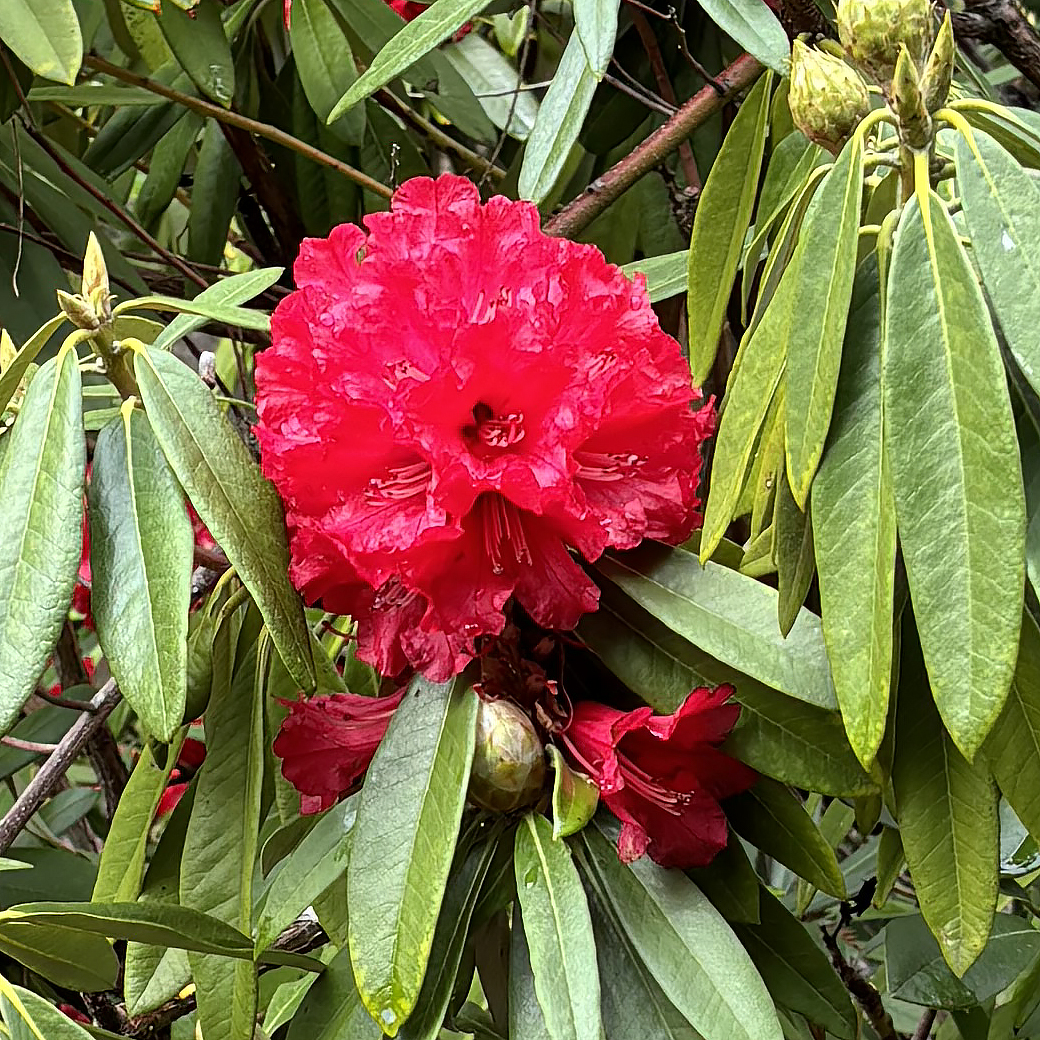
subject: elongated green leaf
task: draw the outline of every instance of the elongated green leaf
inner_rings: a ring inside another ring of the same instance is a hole
[[[844,985],[839,979],[826,955],[809,934],[805,926],[795,918],[783,904],[768,892],[763,892],[761,899],[761,923],[757,925],[738,925],[735,929],[763,978],[777,1004],[799,1013],[840,1040],[855,1040],[858,1034],[857,1015]]]
[[[151,732],[161,741],[168,741],[183,722],[186,694],[187,638],[191,572],[194,538],[179,486],[146,419],[140,411],[124,406],[119,416],[101,431],[94,451],[91,481],[88,489],[92,574],[91,605],[101,647],[125,697]]]
[[[728,132],[712,167],[697,207],[688,260],[688,325],[691,367],[695,384],[703,383],[713,363],[730,293],[753,212],[764,149],[768,119],[771,76],[764,76],[748,96]]]
[[[963,975],[986,946],[998,893],[999,831],[996,788],[980,760],[974,766],[962,756],[947,733],[927,693],[927,683],[919,651],[905,634],[910,622],[904,623],[903,660],[897,704],[896,740],[892,779],[902,840],[921,911],[951,968],[958,976]]]
[[[179,122],[165,134],[152,151],[148,166],[148,173],[134,201],[134,208],[140,222],[149,230],[153,229],[174,198],[191,151],[203,123],[203,118],[194,113],[185,113]],[[154,95],[148,94],[150,98],[154,101]]]
[[[333,122],[355,105],[369,96],[449,37],[488,5],[489,0],[436,0],[428,9],[404,26],[379,52],[369,66],[334,107],[328,118],[329,123]]]
[[[579,40],[593,75],[597,81],[601,79],[606,70],[612,56],[617,29],[619,3],[615,0],[574,0],[573,9],[575,24],[575,32]]]
[[[5,411],[29,367],[53,335],[67,319],[62,315],[52,319],[43,326],[20,348],[11,362],[0,376],[0,412]]]
[[[82,61],[83,43],[78,17],[72,0],[5,0],[0,6],[0,38],[24,64],[39,76],[71,85],[74,83]]]
[[[674,633],[618,592],[612,584],[604,582],[600,610],[582,619],[578,633],[617,676],[657,711],[673,712],[693,687],[707,683],[734,682],[742,712],[727,744],[727,749],[760,772],[796,786],[835,795],[865,794],[877,789],[850,749],[838,714],[783,695],[721,664]]]
[[[357,78],[358,73],[349,41],[339,21],[325,0],[297,0],[291,11],[290,36],[298,73],[308,100],[318,118],[325,122],[336,103]],[[348,144],[361,145],[364,135],[366,122],[364,106],[357,106],[343,117],[330,125],[330,130]]]
[[[230,46],[221,18],[221,7],[217,0],[201,0],[189,14],[175,5],[164,4],[161,12],[156,17],[167,43],[177,60],[201,92],[226,108],[231,106],[235,90],[235,68]]]
[[[863,175],[863,149],[861,137],[853,135],[822,182],[806,214],[796,253],[804,253],[804,260],[797,256],[791,261],[797,275],[791,307],[799,319],[791,325],[787,360],[785,416],[787,470],[794,499],[804,511],[812,480],[822,453],[830,422],[855,271]]]
[[[1040,630],[1027,612],[1023,619],[1017,667],[1012,688],[1000,717],[992,729],[984,746],[985,758],[1004,796],[1033,836],[1040,836]]]
[[[286,859],[267,892],[258,920],[255,948],[258,953],[270,946],[287,926],[345,872],[349,853],[350,837],[357,811],[357,800],[352,798],[335,806],[325,814]]]
[[[688,282],[688,252],[684,250],[658,256],[644,258],[625,265],[622,269],[627,276],[632,277],[637,274],[642,274],[646,281],[646,287],[652,303],[672,297],[686,291]]]
[[[55,1006],[36,993],[11,984],[5,979],[0,979],[0,1010],[13,1040],[90,1040],[92,1034],[68,1017]]]
[[[690,880],[680,872],[662,869],[645,857],[627,865],[619,861],[616,849],[592,826],[581,834],[591,865],[607,906],[667,997],[705,1040],[779,1040],[783,1033],[764,983],[729,925]]]
[[[88,934],[59,924],[5,917],[0,920],[0,953],[15,960],[57,985],[87,992],[107,990],[114,986],[119,973],[119,962],[109,942],[101,936]]]
[[[602,994],[602,1014],[605,1040],[625,1040],[640,1036],[652,1037],[656,1040],[699,1040],[698,1035],[666,996],[618,927],[617,923],[592,891],[587,891],[589,906],[595,936]]]
[[[262,478],[256,464],[202,381],[174,356],[152,348],[136,353],[134,368],[149,420],[165,455],[198,514],[226,553],[262,613],[281,657],[293,678],[307,691],[315,687],[315,672],[309,636],[299,598],[288,579],[288,553],[281,507],[273,488]]]
[[[357,985],[367,1009],[388,1035],[395,1035],[416,1004],[424,976],[460,822],[474,746],[478,699],[461,677],[439,686],[417,678],[394,714],[387,734],[372,760],[361,796],[348,870],[349,942]]]
[[[552,1040],[598,1040],[601,1036],[599,977],[596,968],[596,951],[588,905],[568,845],[552,839],[552,827],[544,817],[529,813],[517,829],[514,861],[517,889],[538,1002]]]
[[[82,491],[86,459],[81,413],[81,380],[75,351],[70,346],[39,368],[27,392],[0,467],[0,515],[3,519],[4,536],[0,541],[0,664],[0,733],[9,730],[47,663],[68,610],[78,568],[81,546]]]
[[[815,573],[813,534],[809,517],[801,511],[794,499],[785,475],[777,474],[777,493],[775,526],[777,530],[776,541],[776,557],[778,580],[778,621],[781,634],[786,638],[798,617]]]
[[[181,733],[168,748],[165,767],[160,767],[154,758],[150,744],[144,747],[116,808],[98,865],[98,872],[92,896],[96,903],[126,902],[137,899],[144,873],[150,828],[160,798],[175,764],[182,737]]]
[[[783,785],[767,779],[761,779],[752,789],[727,801],[727,816],[735,831],[752,844],[785,865],[816,887],[839,899],[846,899],[845,883],[833,849],[798,799]]]
[[[266,332],[270,332],[270,316],[260,311],[211,301],[212,298],[202,299],[202,293],[192,301],[159,295],[152,295],[131,300],[114,308],[114,314],[120,315],[132,310],[147,310],[170,311],[181,314],[201,316],[204,320],[216,321],[241,328]],[[161,344],[157,341],[152,345],[157,348]]]
[[[790,55],[790,46],[787,35],[773,11],[751,0],[700,0],[700,5],[712,20],[729,36],[760,61],[782,75],[786,74]]]
[[[254,867],[258,846],[264,745],[262,680],[266,675],[268,640],[266,634],[251,645],[231,673],[234,655],[228,625],[218,630],[219,658],[214,664],[214,690],[206,714],[207,756],[198,777],[194,803],[185,839],[179,878],[180,905],[209,913],[239,931],[250,932]],[[199,1020],[204,1032],[232,1040],[251,1040],[255,1024],[256,980],[253,963],[231,962],[211,954],[188,953],[197,992]]]
[[[552,1040],[536,995],[528,945],[521,918],[519,903],[514,902],[510,942],[509,983],[509,1036],[533,1040]]]
[[[884,428],[901,543],[910,590],[933,695],[947,729],[962,752],[971,759],[999,714],[1011,684],[1018,644],[1024,584],[1025,506],[1015,430],[999,348],[973,270],[941,200],[934,194],[907,204],[897,229],[888,284],[886,336],[883,352]]]
[[[595,567],[673,631],[716,658],[785,693],[821,707],[834,708],[836,703],[818,617],[803,609],[785,640],[777,627],[777,592],[753,579],[710,561],[702,567],[696,556],[682,549],[647,545],[629,553],[603,557]]]
[[[369,1016],[355,984],[349,951],[343,948],[334,958],[322,974],[309,989],[297,1013],[293,1018],[288,1031],[288,1040],[341,1040],[348,1037],[352,1040],[378,1040],[383,1034]]]
[[[686,873],[729,923],[740,923],[758,924],[760,919],[760,885],[755,871],[742,844],[730,829],[726,846],[720,851],[706,867],[689,869]]]
[[[0,927],[9,922],[37,923],[56,926],[83,934],[157,944],[204,953],[213,953],[240,959],[251,959],[253,945],[249,937],[217,918],[183,906],[133,902],[81,903],[40,902],[19,904],[0,913]]]
[[[599,789],[590,778],[574,769],[567,763],[559,749],[554,745],[549,745],[547,749],[554,775],[551,803],[553,824],[552,837],[554,841],[578,832],[590,821],[596,810],[599,799]]]
[[[548,196],[565,166],[583,125],[598,84],[578,35],[575,31],[569,40],[552,81],[539,108],[535,123],[527,142],[518,182],[519,197],[539,204]]]
[[[203,128],[201,141],[193,171],[195,197],[206,200],[206,206],[192,206],[188,218],[188,242],[187,255],[194,261],[216,267],[222,264],[229,231],[238,203],[241,168],[234,150],[217,121],[209,119]]]
[[[275,283],[281,275],[283,268],[264,268],[227,278],[202,291],[189,304],[196,308],[196,313],[180,313],[153,342],[154,349],[166,349],[179,339],[205,324],[210,309],[218,307],[218,313],[223,313],[227,307],[244,303],[254,298]]]
[[[882,444],[879,296],[876,267],[868,263],[859,269],[852,302],[835,404],[835,418],[812,492],[811,513],[822,610],[822,628],[837,697],[851,745],[864,765],[869,767],[883,738],[887,720],[892,664],[896,524],[888,466]]]
[[[1040,349],[1036,341],[1036,330],[1040,325],[1040,193],[1032,179],[1013,157],[991,137],[979,131],[974,133],[972,144],[958,135],[956,146],[958,180],[967,227],[972,241],[972,251],[981,272],[986,289],[1009,347],[1034,390],[1040,387]]]

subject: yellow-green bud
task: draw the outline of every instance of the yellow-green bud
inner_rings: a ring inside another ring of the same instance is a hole
[[[931,115],[945,104],[948,98],[955,66],[956,46],[950,13],[947,11],[927,63],[921,85],[921,91],[925,107]]]
[[[805,136],[836,155],[870,109],[870,99],[865,85],[857,73],[845,61],[796,41],[793,45],[788,103],[793,121]]]
[[[917,70],[907,50],[904,46],[900,52],[892,82],[892,104],[899,121],[899,132],[902,143],[911,149],[920,150],[928,147],[932,138],[932,121],[925,106]]]
[[[59,308],[72,324],[81,329],[89,331],[95,331],[100,327],[101,321],[92,303],[78,294],[72,294],[58,289],[56,293]]]
[[[482,701],[478,712],[474,757],[471,771],[468,795],[472,803],[494,812],[510,812],[534,804],[542,793],[546,774],[544,748],[530,719],[517,705],[503,699]]]
[[[836,13],[839,36],[852,63],[865,75],[887,91],[893,77],[901,45],[905,45],[917,68],[922,69],[934,35],[934,23],[929,0],[839,0]]]

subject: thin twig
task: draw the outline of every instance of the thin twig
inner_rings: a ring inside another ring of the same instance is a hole
[[[92,712],[85,712],[76,719],[55,750],[41,767],[0,822],[0,856],[7,851],[32,817],[62,781],[67,771],[83,751],[88,742],[105,723],[109,715],[122,698],[114,678],[110,679],[90,701]]]
[[[833,965],[840,979],[856,1002],[880,1040],[899,1040],[899,1035],[896,1031],[891,1016],[884,1007],[880,994],[867,978],[848,963],[838,945],[836,934],[832,934],[827,928],[821,927],[823,939]]]
[[[58,744],[47,743],[25,740],[10,735],[0,736],[0,743],[13,748],[37,754],[49,755],[58,749]]]
[[[928,1040],[937,1015],[937,1009],[927,1009],[922,1015],[918,1023],[912,1036],[911,1040]]]
[[[958,39],[977,41],[994,45],[1013,66],[1035,85],[1040,87],[1040,37],[1018,4],[1012,0],[965,0],[962,12],[951,11],[953,28]]]
[[[724,70],[715,81],[724,89],[722,95],[712,86],[704,87],[688,101],[662,126],[613,167],[590,184],[582,194],[549,220],[543,229],[549,234],[574,238],[640,178],[659,164],[685,140],[693,130],[702,124],[722,106],[726,99],[750,86],[765,69],[753,56],[744,54]]]
[[[193,96],[180,92],[93,55],[85,55],[83,65],[161,96],[201,115],[271,140],[316,162],[335,170],[367,190],[388,199],[392,193],[390,188],[366,174],[272,125],[255,120]]]

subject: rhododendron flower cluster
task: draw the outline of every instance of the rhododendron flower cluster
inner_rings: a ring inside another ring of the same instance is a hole
[[[714,412],[700,401],[677,343],[660,329],[641,278],[632,282],[594,247],[544,235],[535,206],[496,197],[482,205],[476,188],[460,176],[410,180],[396,192],[389,211],[333,230],[329,238],[305,240],[294,270],[298,289],[280,302],[272,318],[273,345],[257,358],[258,430],[263,470],[283,497],[290,534],[292,579],[308,601],[358,620],[358,657],[390,676],[411,666],[438,682],[460,671],[476,651],[477,638],[501,632],[511,596],[545,629],[568,630],[598,603],[598,590],[569,552],[594,561],[607,547],[630,548],[646,537],[681,542],[699,524],[700,444],[713,429]]]

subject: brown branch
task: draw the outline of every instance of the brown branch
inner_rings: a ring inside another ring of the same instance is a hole
[[[83,751],[90,740],[105,725],[106,719],[122,698],[114,680],[109,680],[89,703],[93,711],[82,713],[74,722],[60,742],[57,749],[43,764],[0,822],[0,855],[7,851],[31,818],[63,780],[67,771]]]
[[[383,198],[389,198],[392,193],[390,188],[359,170],[314,147],[276,127],[228,110],[197,97],[180,92],[93,55],[87,54],[83,61],[84,66],[152,92],[201,115],[271,140],[316,162],[335,170],[367,190]]]
[[[912,1036],[911,1040],[928,1040],[938,1012],[934,1009],[928,1009],[922,1015],[918,1023]]]
[[[25,740],[10,735],[0,736],[0,743],[18,750],[21,750],[37,754],[48,755],[57,750],[58,744],[47,743]]]
[[[1015,0],[965,0],[963,12],[951,12],[955,34],[960,39],[991,44],[997,48],[1013,66],[1035,85],[1040,87],[1040,36]]]
[[[899,1040],[899,1035],[896,1031],[891,1017],[885,1008],[878,990],[846,960],[838,945],[836,934],[832,934],[827,928],[821,927],[823,939],[833,965],[840,979],[856,1002],[880,1040]]]
[[[685,103],[669,120],[618,163],[590,184],[583,193],[550,219],[543,229],[549,234],[574,238],[640,178],[658,165],[687,139],[691,132],[703,123],[720,108],[727,99],[750,86],[764,70],[763,65],[746,53],[721,73],[716,82],[722,89],[722,94],[712,86],[706,86]]]

